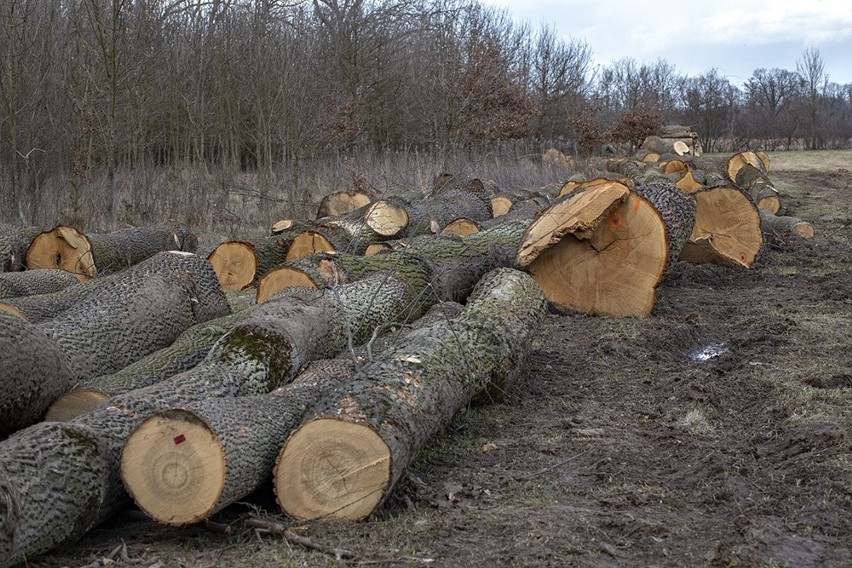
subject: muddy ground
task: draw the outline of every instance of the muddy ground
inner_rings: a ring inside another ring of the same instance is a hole
[[[267,490],[215,517],[216,524],[179,529],[159,527],[130,510],[78,542],[28,564],[33,567],[84,566],[333,566],[352,564],[399,566],[852,566],[852,173],[835,160],[814,171],[808,160],[777,154],[772,175],[790,213],[812,220],[817,235],[811,242],[791,237],[771,240],[753,270],[677,264],[660,289],[653,316],[645,320],[552,314],[540,333],[521,381],[498,403],[470,408],[422,453],[411,474],[378,515],[364,523],[300,523],[276,516]],[[262,517],[292,529],[290,540],[244,527],[248,517]]]

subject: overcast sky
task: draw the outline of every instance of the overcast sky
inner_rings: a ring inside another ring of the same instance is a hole
[[[779,68],[795,71],[797,61],[807,47],[818,47],[831,81],[841,84],[852,83],[852,6],[848,0],[778,0],[771,2],[743,2],[739,0],[687,1],[667,3],[645,3],[629,0],[481,0],[484,4],[507,9],[517,21],[527,21],[537,28],[542,23],[553,24],[564,39],[584,40],[590,47],[594,64],[606,65],[625,57],[632,57],[640,63],[653,63],[660,57],[674,65],[680,74],[695,76],[715,67],[733,83],[740,85],[748,79],[756,68]]]

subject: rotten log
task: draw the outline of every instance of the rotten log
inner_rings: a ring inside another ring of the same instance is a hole
[[[129,228],[103,234],[95,233],[85,234],[72,227],[60,225],[35,237],[26,252],[26,267],[31,268],[59,268],[86,277],[108,274],[134,265],[160,252],[174,250],[194,253],[198,240],[186,227],[175,225],[163,225]]]
[[[161,252],[137,265],[116,275],[83,299],[52,319],[37,324],[40,330],[56,342],[65,355],[70,371],[77,382],[97,376],[115,372],[146,355],[172,343],[179,334],[194,324],[225,315],[231,310],[208,261],[191,253],[177,252]]]
[[[358,370],[349,384],[325,397],[303,425],[289,436],[274,467],[274,487],[278,503],[286,514],[303,519],[342,518],[356,520],[369,516],[383,503],[422,447],[433,436],[446,427],[458,411],[468,405],[473,397],[496,382],[504,389],[521,369],[533,335],[546,315],[546,305],[540,289],[528,275],[511,269],[500,269],[485,275],[459,317],[411,332],[376,361]]]
[[[71,386],[71,376],[61,351],[48,337],[33,325],[9,314],[0,312],[0,359],[3,363],[3,372],[0,376],[0,425],[0,439],[41,419],[49,405]]]
[[[251,314],[252,308],[247,308],[234,313],[196,324],[181,333],[173,343],[148,355],[112,374],[98,376],[82,382],[58,398],[50,406],[45,416],[46,421],[68,421],[91,410],[99,404],[116,395],[155,384],[194,367],[206,358],[214,343]]]
[[[35,269],[17,272],[0,273],[0,298],[11,298],[45,294],[62,290],[79,282],[77,276],[67,271],[56,269]]]
[[[546,210],[530,225],[518,250],[517,262],[530,272],[542,288],[548,300],[557,307],[593,314],[648,317],[655,301],[655,292],[667,269],[677,258],[692,232],[695,219],[695,201],[670,183],[657,182],[638,186],[631,190],[623,183],[617,181],[601,182],[575,190]]]
[[[347,353],[338,359],[313,361],[292,382],[265,395],[212,399],[158,412],[141,423],[130,435],[122,451],[120,466],[122,478],[129,494],[143,511],[157,522],[176,525],[196,523],[248,495],[271,477],[275,460],[286,438],[301,422],[305,414],[327,393],[349,382],[357,364]],[[455,315],[462,309],[460,305],[443,303],[432,307],[427,314],[406,328],[418,328]],[[389,332],[380,338],[391,338],[380,345],[378,339],[371,340],[372,350],[364,353],[368,360],[395,341]],[[178,485],[172,481],[176,478],[182,479]]]

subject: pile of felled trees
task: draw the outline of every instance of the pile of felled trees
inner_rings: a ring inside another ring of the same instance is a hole
[[[502,193],[479,181],[441,177],[430,197],[416,200],[345,193],[328,196],[316,221],[278,221],[267,240],[223,242],[207,257],[164,251],[137,263],[92,239],[82,245],[77,232],[63,229],[30,250],[47,250],[46,257],[89,279],[52,292],[4,299],[7,313],[0,311],[0,353],[9,366],[0,410],[15,416],[0,442],[0,566],[11,566],[78,537],[133,501],[156,521],[169,524],[198,523],[272,479],[281,511],[298,518],[366,518],[382,504],[424,443],[474,399],[492,396],[507,388],[518,374],[548,302],[557,307],[594,314],[649,316],[657,287],[674,261],[711,262],[748,267],[757,259],[764,240],[756,198],[735,181],[684,189],[672,174],[625,167],[619,176],[570,181],[560,187]],[[256,302],[232,313],[222,290],[256,286]]]

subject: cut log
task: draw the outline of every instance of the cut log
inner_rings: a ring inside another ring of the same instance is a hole
[[[79,282],[77,276],[67,271],[56,269],[36,269],[20,272],[0,273],[0,298],[10,298],[52,293],[66,288]]]
[[[648,317],[655,301],[655,291],[670,264],[677,259],[693,228],[695,217],[695,201],[670,183],[655,183],[639,186],[631,191],[617,181],[577,190],[541,214],[529,228],[518,251],[518,263],[530,272],[542,288],[548,300],[558,307],[592,314]]]
[[[349,282],[373,273],[404,273],[410,271],[408,278],[415,278],[422,290],[442,300],[462,301],[469,294],[479,277],[493,268],[513,265],[515,253],[520,239],[530,220],[525,219],[500,224],[462,238],[451,235],[421,236],[416,238],[383,243],[392,249],[376,256],[366,256],[335,253],[315,253],[269,272],[258,283],[258,302],[264,301],[286,287],[308,286],[313,287]]]
[[[717,186],[710,188],[703,188],[691,193],[696,201],[695,223],[692,234],[680,253],[679,260],[694,263],[710,263],[728,265],[752,266],[759,254],[763,245],[763,241],[758,210],[749,198],[739,188],[727,186]]]
[[[291,381],[300,367],[312,360],[333,356],[350,345],[368,341],[376,327],[419,316],[411,310],[417,293],[404,283],[385,274],[329,290],[292,289],[256,308],[250,317],[217,342],[204,362],[192,369],[151,386],[121,394],[93,410],[70,421],[37,424],[0,443],[0,493],[16,505],[12,510],[0,508],[0,557],[13,564],[79,536],[123,507],[128,500],[119,475],[119,454],[132,429],[157,411],[218,397],[261,395]]]
[[[185,331],[170,345],[148,355],[112,374],[99,376],[83,382],[57,399],[50,407],[45,417],[46,421],[67,421],[87,412],[99,404],[116,395],[158,383],[195,366],[205,359],[214,344],[231,329],[250,316],[253,308],[247,308],[237,312],[194,325]]]
[[[74,380],[80,381],[115,372],[146,355],[170,344],[185,330],[194,324],[225,315],[231,311],[210,263],[192,253],[163,252],[117,275],[81,301],[50,320],[38,324],[39,329],[56,342],[64,353]]]
[[[791,216],[777,216],[765,209],[759,209],[763,231],[768,234],[775,236],[795,235],[805,239],[812,239],[815,235],[814,227],[808,222],[800,218]]]
[[[449,234],[463,237],[480,231],[481,229],[480,225],[475,221],[464,218],[458,218],[445,226],[441,232],[444,234]]]
[[[387,497],[425,443],[448,425],[455,414],[468,405],[473,397],[496,382],[505,388],[520,370],[533,335],[547,313],[542,293],[528,275],[509,269],[501,269],[484,276],[459,317],[414,331],[384,353],[380,359],[358,370],[350,383],[325,398],[311,414],[311,418],[287,439],[274,467],[274,487],[279,506],[289,515],[304,519],[363,519],[376,510]]]
[[[737,172],[737,176],[734,180],[737,185],[749,194],[760,209],[764,209],[773,214],[777,214],[781,208],[781,202],[778,190],[774,186],[765,173],[756,167],[750,164],[744,164]]]
[[[316,214],[317,219],[328,217],[344,215],[360,208],[368,204],[372,201],[368,195],[362,192],[354,191],[342,191],[327,195],[321,201]]]
[[[244,241],[226,241],[219,245],[208,255],[207,260],[211,263],[223,290],[241,290],[253,283],[257,270],[257,258],[252,244]]]
[[[689,193],[703,186],[705,179],[703,173],[697,170],[691,161],[673,159],[659,164],[660,167],[664,174],[673,175],[676,179],[672,180],[679,189],[686,193]]]
[[[0,376],[0,416],[4,417],[0,423],[0,439],[41,419],[49,405],[71,386],[71,376],[61,351],[53,342],[33,325],[20,319],[0,312],[0,359],[3,363],[3,372]],[[0,502],[2,502],[2,488],[0,488]]]
[[[307,411],[315,406],[323,396],[351,381],[356,362],[347,353],[337,359],[311,362],[291,383],[266,395],[213,399],[159,412],[143,422],[131,433],[122,451],[120,466],[122,478],[129,493],[139,507],[157,522],[176,525],[196,523],[251,493],[271,477],[275,460],[286,438],[302,421]],[[440,303],[406,329],[416,329],[454,317],[463,309],[460,304]],[[351,354],[363,361],[372,362],[375,355],[399,341],[397,334],[387,333],[369,341],[370,348]]]
[[[109,283],[117,275],[111,275],[105,277],[89,280],[72,285],[56,292],[36,295],[2,299],[0,303],[0,310],[28,320],[32,323],[38,323],[54,318],[68,309],[78,304],[84,299],[95,292],[101,287]]]
[[[93,233],[86,235],[72,227],[60,226],[40,234],[33,240],[26,254],[26,264],[28,268],[60,268],[83,276],[92,277],[118,271],[138,263],[162,251],[176,250],[192,253],[197,245],[197,238],[184,227],[175,225],[160,225],[147,227],[130,228],[104,234]]]
[[[726,174],[730,180],[736,182],[737,178],[744,167],[749,166],[756,168],[762,173],[766,173],[765,165],[758,155],[754,152],[750,151],[744,151],[733,155],[727,160],[726,167]]]

